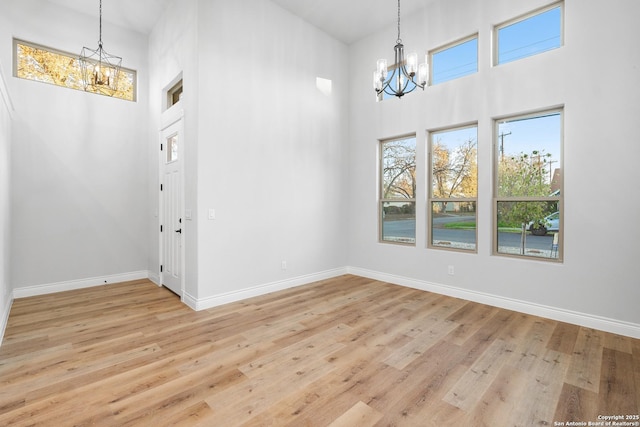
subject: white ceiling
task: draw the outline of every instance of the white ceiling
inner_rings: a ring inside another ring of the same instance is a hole
[[[396,24],[397,18],[397,0],[271,0],[283,8],[298,16],[337,39],[349,44],[377,31]],[[150,32],[167,5],[171,0],[103,0],[103,21],[114,24],[146,34]],[[58,5],[72,9],[85,14],[99,16],[99,0],[48,0]],[[403,17],[412,14],[423,7],[429,0],[402,0],[401,8]]]
[[[397,21],[397,0],[271,0],[275,3],[286,9],[337,39],[349,44],[389,26],[395,25]],[[401,16],[410,15],[423,8],[427,0],[401,0]]]
[[[171,0],[102,0],[102,17],[103,21],[142,33],[146,34],[150,33],[154,25],[160,17],[166,6]],[[52,3],[75,10],[79,12],[97,17],[99,16],[99,0],[47,0]]]

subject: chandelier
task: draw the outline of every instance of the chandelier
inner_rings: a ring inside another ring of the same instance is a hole
[[[102,36],[102,0],[100,0],[100,28],[98,46],[96,50],[85,47],[83,47],[79,60],[81,68],[84,90],[111,96],[117,91],[122,58],[109,54],[103,49]]]
[[[390,75],[386,59],[378,59],[377,66],[373,74],[373,86],[376,92],[378,102],[382,98],[384,93],[395,96],[399,98],[419,87],[424,90],[426,83],[428,74],[426,61],[418,65],[418,55],[414,52],[408,54],[405,61],[404,48],[400,35],[400,0],[398,0],[398,35],[394,49],[395,53],[395,60]]]

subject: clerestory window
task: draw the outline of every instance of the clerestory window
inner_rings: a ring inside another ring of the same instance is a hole
[[[14,77],[46,83],[78,90],[85,90],[82,75],[82,70],[78,60],[79,55],[72,54],[21,40],[14,39]],[[114,93],[113,97],[131,101],[136,101],[136,93],[137,75],[135,70],[121,68],[118,83],[118,90]],[[86,91],[91,92],[91,88]]]

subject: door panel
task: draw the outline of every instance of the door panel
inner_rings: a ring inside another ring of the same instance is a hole
[[[161,276],[161,283],[175,293],[182,297],[183,265],[184,265],[183,248],[184,230],[182,216],[183,205],[182,194],[182,122],[178,121],[162,131],[162,151],[161,155],[162,163],[161,177],[162,181],[161,208],[162,215],[161,220],[161,265],[163,266]]]

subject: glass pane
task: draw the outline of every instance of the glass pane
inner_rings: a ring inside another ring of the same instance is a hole
[[[534,117],[520,118],[502,121],[498,124],[497,135],[498,163],[498,186],[497,191],[498,197],[519,197],[526,196],[537,197],[558,195],[562,187],[561,160],[561,114],[557,112]]]
[[[499,253],[522,255],[558,259],[558,235],[561,229],[559,205],[556,201],[521,201],[517,202],[497,202],[498,220],[497,243]]]
[[[168,138],[167,139],[167,163],[172,162],[178,160],[178,137],[179,136],[175,135]]]
[[[400,73],[395,64],[389,68],[388,73],[387,79],[391,79],[390,87],[396,91],[398,87],[398,77]],[[403,76],[401,81],[404,87],[406,83],[405,95],[416,89],[416,85],[415,80],[417,80],[417,75],[414,79],[414,81],[407,79],[407,78]],[[388,100],[386,99],[396,98],[396,96],[385,91],[382,94],[382,100]]]
[[[477,72],[478,66],[478,42],[477,37],[472,39],[435,53],[432,56],[432,84],[437,84]]]
[[[382,202],[382,233],[381,240],[402,243],[415,243],[415,202],[404,201],[402,202]]]
[[[477,196],[477,126],[466,128],[458,129],[435,133],[431,135],[432,145],[431,149],[432,155],[432,198],[473,198]]]
[[[561,21],[561,8],[560,6],[515,23],[498,29],[497,33],[498,41],[498,54],[497,63],[502,64],[560,47],[562,42],[561,33],[562,28]]]
[[[439,202],[432,202],[431,207],[431,244],[434,246],[459,249],[476,250],[476,201]]]
[[[15,40],[15,49],[16,77],[36,81],[43,82],[78,90],[85,90],[82,74],[82,69],[77,56],[47,49],[41,46],[36,46],[16,41]],[[135,86],[136,72],[121,69],[118,79],[118,90],[114,93],[113,97],[132,101],[135,100]]]
[[[382,199],[415,199],[416,189],[416,178],[415,174],[416,164],[415,150],[416,152],[416,137],[408,138],[384,142],[382,144],[382,184],[381,195]]]

